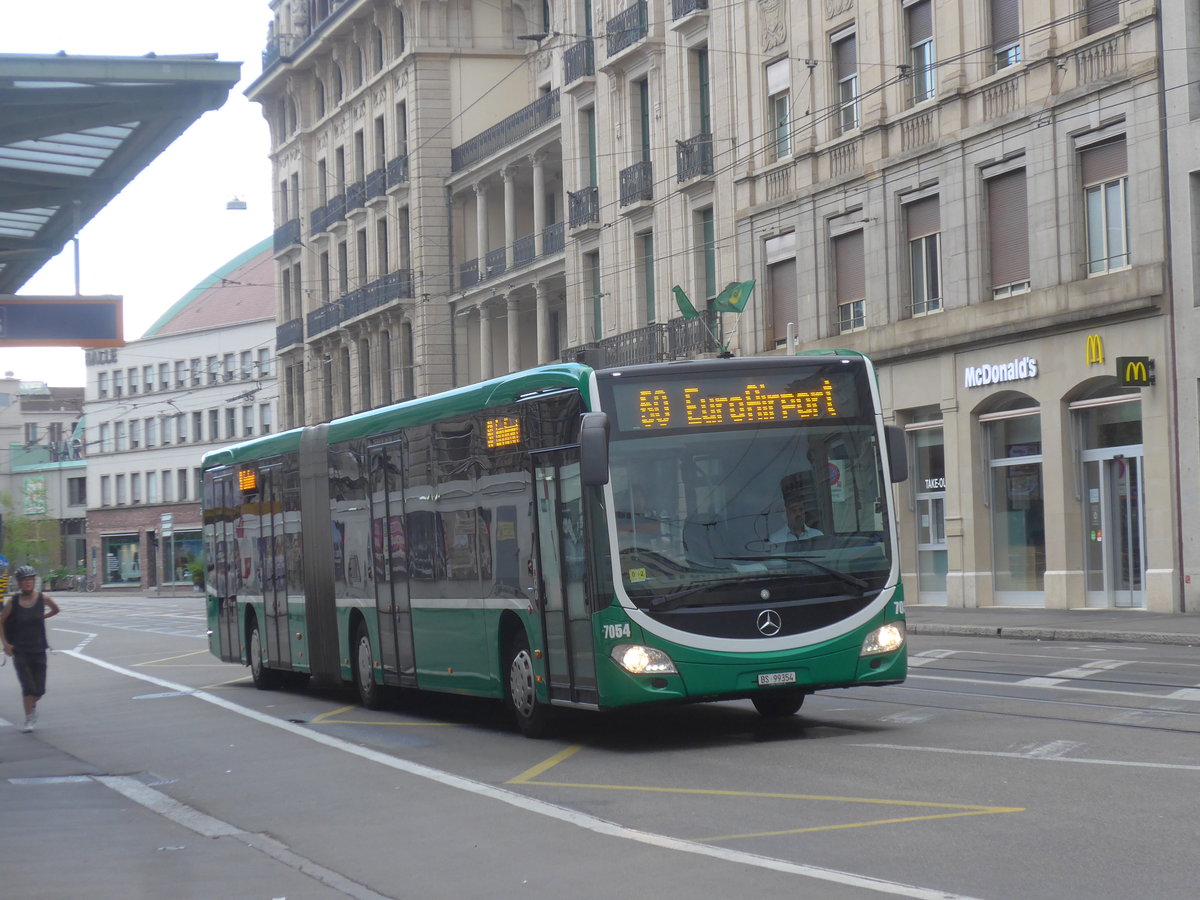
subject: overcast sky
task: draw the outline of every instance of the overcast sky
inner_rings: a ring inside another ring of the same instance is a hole
[[[267,0],[210,0],[192,5],[165,0],[56,0],[52,3],[6,3],[0,33],[0,53],[57,53],[126,56],[215,53],[221,61],[242,62],[241,79],[224,106],[201,117],[80,232],[80,289],[82,293],[123,295],[125,340],[136,339],[194,285],[273,231],[268,131],[258,106],[245,99],[242,91],[261,73],[261,56],[271,15]],[[76,349],[0,349],[0,369],[26,381],[43,381],[55,386],[83,386],[86,380],[83,350]],[[24,295],[75,293],[73,248],[69,245],[19,290]],[[225,204],[235,196],[247,202],[246,211],[228,211]]]

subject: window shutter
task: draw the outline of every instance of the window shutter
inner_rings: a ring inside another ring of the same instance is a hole
[[[1086,0],[1087,33],[1091,34],[1115,25],[1119,23],[1119,0]]]
[[[796,281],[796,264],[794,257],[768,266],[773,322],[774,338],[777,343],[786,340],[788,322],[798,322],[799,312],[797,306]]]
[[[856,74],[857,68],[856,35],[851,35],[835,43],[835,52],[837,79],[840,81]]]
[[[988,179],[987,190],[991,281],[993,286],[1029,280],[1029,252],[1026,176],[1024,168]]]
[[[993,47],[1003,47],[1008,46],[1016,42],[1019,36],[1019,0],[992,0],[991,11],[992,43]]]
[[[1121,177],[1127,173],[1126,143],[1124,137],[1085,149],[1081,154],[1081,167],[1083,184],[1087,186],[1101,183]]]
[[[861,230],[839,236],[834,239],[834,255],[836,284],[835,294],[838,304],[865,298],[864,233]]]
[[[910,45],[932,38],[932,13],[930,0],[922,0],[909,6],[906,11],[908,21],[909,41]]]
[[[907,238],[910,241],[940,232],[940,215],[937,195],[906,204],[904,208],[906,218]]]
[[[788,91],[790,87],[790,72],[789,59],[783,59],[770,64],[766,68],[767,92],[770,97]]]

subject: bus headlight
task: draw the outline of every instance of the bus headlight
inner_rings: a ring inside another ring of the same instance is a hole
[[[619,644],[612,649],[611,656],[622,668],[635,675],[646,674],[677,674],[676,668],[668,655],[661,650],[643,645]]]
[[[905,631],[903,623],[893,622],[882,626],[869,633],[864,640],[860,654],[862,656],[890,653],[899,650],[905,643]]]

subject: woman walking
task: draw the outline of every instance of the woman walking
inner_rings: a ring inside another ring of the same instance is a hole
[[[17,568],[14,573],[19,589],[0,612],[0,636],[3,640],[4,654],[13,658],[24,701],[25,722],[22,731],[32,732],[37,720],[36,705],[45,692],[48,645],[44,620],[57,614],[60,610],[54,600],[36,589],[37,573],[33,567],[25,565]]]

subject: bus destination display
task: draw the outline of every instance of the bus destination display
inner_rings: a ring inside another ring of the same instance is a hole
[[[623,432],[643,432],[669,429],[720,428],[811,422],[857,415],[852,373],[822,374],[814,378],[787,378],[782,371],[778,377],[760,372],[739,378],[706,379],[702,381],[666,378],[652,382],[613,379],[613,392],[618,429]]]

